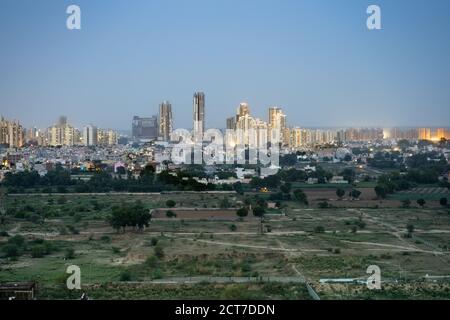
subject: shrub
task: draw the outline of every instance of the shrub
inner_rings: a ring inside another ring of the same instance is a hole
[[[73,248],[67,248],[65,252],[65,259],[70,260],[75,258],[75,252]]]
[[[17,235],[8,239],[8,244],[13,244],[19,247],[20,247],[24,246],[25,242],[25,238],[23,236]]]
[[[161,259],[165,256],[163,248],[160,246],[155,246],[154,249],[154,253],[157,258]]]
[[[68,225],[67,228],[71,233],[75,235],[79,234],[79,230],[77,229],[72,225]]]
[[[125,271],[121,273],[120,277],[120,281],[124,282],[131,281],[131,273],[127,271]]]
[[[120,252],[120,248],[116,247],[113,247],[111,248],[113,253],[115,254],[119,254]]]
[[[166,202],[166,206],[170,208],[172,208],[176,206],[176,202],[173,200],[167,200]]]
[[[323,233],[325,232],[325,228],[322,226],[317,226],[314,228],[314,232],[317,233]]]
[[[41,222],[42,220],[40,215],[34,213],[32,214],[28,217],[28,219],[29,221],[35,224],[37,224]]]
[[[75,215],[74,213],[73,220],[76,224],[77,223],[81,221],[82,219],[82,215],[78,213],[76,213]]]
[[[151,268],[155,268],[156,267],[158,263],[158,259],[153,255],[149,257],[148,257],[145,262],[145,265]]]
[[[244,207],[239,209],[238,209],[236,213],[238,216],[242,218],[247,216],[248,214],[248,209]]]
[[[323,201],[323,202],[318,203],[318,207],[321,209],[326,209],[330,207],[330,206],[327,201]]]
[[[44,245],[36,245],[31,248],[31,257],[34,258],[42,258],[45,254],[46,256],[47,251]]]
[[[9,235],[7,231],[0,231],[0,237],[9,237]]]
[[[57,201],[57,202],[59,205],[63,205],[63,204],[67,203],[67,199],[64,197],[59,197]]]
[[[234,224],[233,224],[229,226],[230,231],[234,231],[233,232],[237,230],[237,226]]]
[[[176,212],[175,214],[172,210],[168,210],[166,213],[166,216],[169,218],[175,218],[177,217]]]
[[[19,247],[15,244],[9,243],[11,244],[7,244],[2,247],[2,250],[6,258],[7,257],[17,257],[19,254]]]
[[[109,237],[110,236],[104,235],[99,239],[104,242],[109,243],[111,242],[111,238]]]
[[[154,237],[151,239],[151,246],[156,246],[158,242],[158,239]]]

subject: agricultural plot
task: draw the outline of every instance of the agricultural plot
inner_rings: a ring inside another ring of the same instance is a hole
[[[38,298],[77,298],[77,294],[65,289],[66,269],[68,265],[77,265],[81,268],[83,289],[93,298],[138,299],[179,298],[206,299],[210,298],[287,299],[310,299],[303,282],[307,280],[323,299],[376,298],[430,298],[449,299],[447,280],[450,273],[450,216],[445,208],[373,208],[369,207],[321,209],[302,206],[288,200],[278,214],[267,215],[263,220],[250,216],[241,219],[232,214],[234,209],[219,209],[220,204],[226,196],[232,208],[245,200],[241,195],[210,195],[194,194],[187,197],[180,194],[153,195],[39,196],[7,196],[3,204],[9,215],[0,230],[0,281],[38,281],[40,290]],[[107,221],[113,205],[139,201],[148,209],[158,213],[144,231],[130,230],[116,232]],[[371,292],[364,286],[353,284],[322,284],[323,279],[351,278],[363,280],[367,278],[366,270],[369,265],[379,265],[386,288],[381,292]],[[15,255],[9,256],[7,249],[17,242],[17,237],[22,238]],[[170,218],[165,214],[168,209],[181,214]],[[176,204],[174,208],[167,208],[167,200],[173,200]],[[415,286],[420,289],[408,295],[407,289]],[[426,279],[438,279],[435,283]]]

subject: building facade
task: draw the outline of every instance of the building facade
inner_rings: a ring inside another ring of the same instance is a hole
[[[166,101],[164,101],[160,104],[159,109],[159,134],[160,138],[164,141],[169,141],[170,139],[170,135],[173,130],[172,106],[171,106],[170,102]]]

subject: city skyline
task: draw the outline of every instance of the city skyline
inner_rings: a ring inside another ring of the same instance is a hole
[[[365,26],[367,1],[340,4],[329,1],[284,1],[275,5],[269,1],[221,1],[213,3],[198,0],[188,5],[180,1],[173,4],[157,1],[136,1],[132,8],[125,10],[126,1],[111,1],[105,9],[103,5],[82,0],[77,2],[83,13],[82,30],[68,31],[65,25],[67,1],[58,3],[27,1],[0,3],[0,39],[3,49],[0,53],[0,113],[10,119],[20,119],[24,126],[47,127],[57,114],[65,114],[79,127],[90,121],[101,127],[129,130],[128,120],[135,115],[150,116],[157,113],[160,102],[165,99],[171,102],[175,127],[191,127],[191,98],[194,91],[207,92],[208,115],[205,126],[222,128],[231,108],[243,101],[251,105],[255,116],[262,118],[269,106],[280,105],[290,117],[291,122],[306,127],[421,127],[445,127],[450,123],[448,82],[450,46],[444,38],[450,27],[446,14],[450,9],[449,1],[435,1],[431,4],[425,1],[378,1],[383,13],[383,29],[370,32]],[[190,18],[194,12],[203,18],[196,20]],[[169,24],[164,18],[168,13],[172,17]]]

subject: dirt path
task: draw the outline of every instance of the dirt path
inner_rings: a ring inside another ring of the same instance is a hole
[[[363,245],[376,246],[390,248],[394,248],[409,251],[428,253],[435,255],[442,255],[445,253],[438,251],[431,251],[420,249],[416,247],[411,247],[401,246],[388,244],[369,242],[361,242],[355,241],[341,240],[341,242],[355,244]]]

